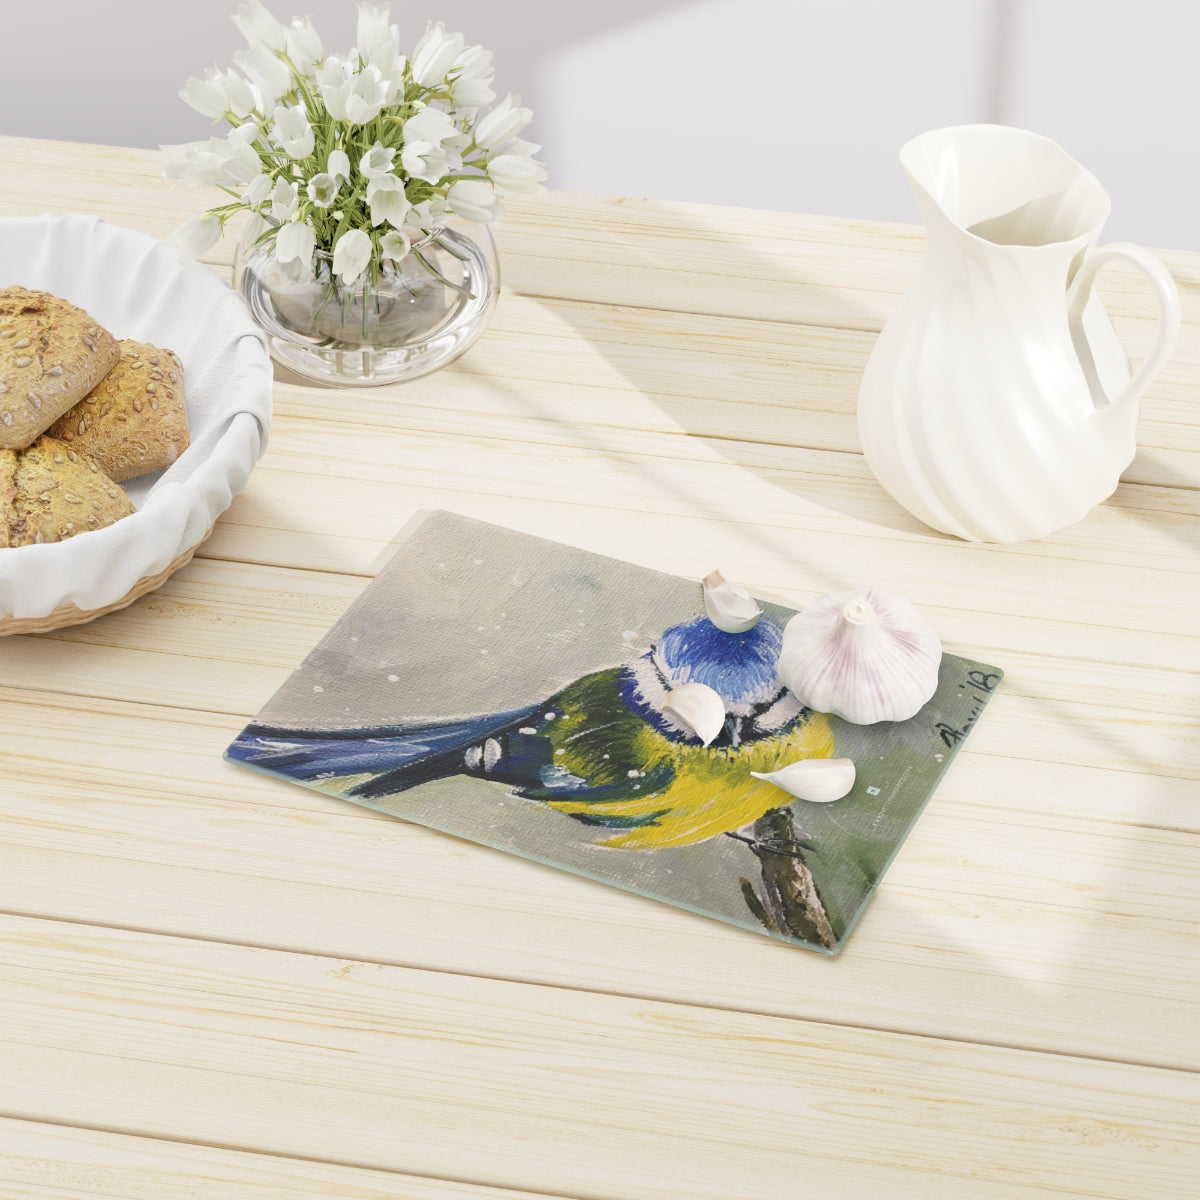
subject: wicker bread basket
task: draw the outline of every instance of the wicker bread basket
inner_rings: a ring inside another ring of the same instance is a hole
[[[272,372],[265,340],[239,296],[206,265],[180,261],[170,248],[140,233],[111,226],[92,216],[0,219],[0,287],[15,283],[59,295],[80,307],[119,338],[130,338],[173,350],[183,361],[191,445],[167,471],[128,481],[124,486],[138,511],[112,525],[54,543],[0,549],[0,634],[39,633],[90,620],[123,607],[160,585],[190,559],[245,482],[265,446],[270,417]]]

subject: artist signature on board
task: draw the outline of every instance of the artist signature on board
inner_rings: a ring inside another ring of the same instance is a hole
[[[980,670],[972,670],[967,673],[966,682],[958,684],[959,688],[968,692],[970,697],[971,709],[966,720],[958,728],[946,722],[939,722],[934,726],[947,748],[952,748],[964,739],[980,714],[987,698],[999,683],[1002,677],[1000,673],[985,672]]]

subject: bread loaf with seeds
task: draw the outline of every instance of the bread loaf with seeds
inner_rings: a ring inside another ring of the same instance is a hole
[[[30,447],[21,451],[0,449],[0,547],[13,547],[58,541],[109,525],[136,511],[122,488],[102,472],[95,460],[87,458],[59,441],[43,435]]]
[[[0,290],[0,449],[19,450],[30,446],[49,425],[88,393],[116,364],[120,355],[116,340],[81,309],[56,296],[14,285]]]
[[[103,471],[118,482],[169,466],[188,446],[189,438],[181,361],[173,352],[132,340],[119,341],[120,359],[114,368],[82,399],[48,429],[50,436],[68,443],[79,453],[95,457]]]

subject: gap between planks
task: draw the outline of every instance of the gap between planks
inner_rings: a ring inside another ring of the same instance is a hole
[[[644,541],[653,529],[644,519],[686,524],[696,542],[706,526],[731,538],[733,530],[754,530],[741,538],[773,544],[777,557],[796,553],[783,535],[808,538],[837,566],[847,570],[864,551],[873,562],[937,565],[953,574],[1010,562],[1024,578],[1060,562],[1092,574],[1113,566],[1196,575],[1196,492],[1169,488],[1125,488],[1087,519],[1040,542],[1015,547],[970,543],[935,533],[898,508],[869,477],[861,457],[840,451],[782,451],[797,460],[742,463],[721,455],[718,444],[690,438],[696,456],[655,455],[645,450],[678,440],[644,433],[633,446],[602,444],[592,433],[542,440],[481,433],[466,435],[416,427],[364,430],[307,416],[290,416],[276,424],[271,449],[203,552],[244,561],[293,565],[298,559],[249,550],[229,555],[220,535],[262,530],[326,538],[335,527],[348,547],[335,569],[354,574],[373,561],[397,531],[393,513],[440,506],[467,512],[487,495],[487,520],[513,526],[513,514],[534,503],[542,507],[536,531],[578,545],[581,516],[616,513],[626,520],[637,512]],[[546,501],[572,517],[547,520]],[[369,558],[355,548],[357,542],[374,544]],[[1092,612],[1088,624],[1112,624]],[[348,504],[351,484],[361,503]]]
[[[472,422],[470,438],[524,446],[534,443],[571,450],[586,448],[602,454],[699,463],[717,461],[734,467],[767,471],[780,476],[817,474],[867,487],[877,494],[877,507],[917,532],[942,537],[900,508],[877,483],[857,445],[857,434],[806,440],[756,437],[727,428],[686,429],[657,405],[658,393],[616,389],[609,384],[502,379],[501,388],[525,388],[528,394],[575,391],[584,386],[627,400],[646,400],[662,419],[633,428],[629,419],[594,417],[530,406],[520,413],[480,407],[498,378],[486,372],[451,366],[440,383],[455,395],[434,399],[423,393],[383,392],[380,398],[386,409],[359,391],[347,390],[342,406],[330,406],[316,390],[303,388],[286,378],[275,382],[276,417],[302,427],[305,421],[395,436],[414,432],[461,438],[465,421]],[[1135,459],[1112,496],[1099,503],[1145,511],[1176,511],[1155,494],[1181,492],[1189,515],[1199,506],[1190,494],[1200,487],[1200,476],[1157,479]],[[798,418],[826,419],[851,426],[855,417],[839,409],[793,405],[778,408]],[[1195,453],[1174,444],[1162,445],[1142,439],[1137,447],[1144,457],[1167,450],[1183,456]],[[726,397],[680,395],[671,400],[712,407],[731,403]],[[1159,421],[1169,442],[1171,429],[1191,429]],[[463,408],[463,399],[476,401],[475,409]],[[757,405],[757,409],[771,413],[776,406]],[[1038,548],[1045,539],[1023,545]]]
[[[233,603],[237,598],[238,572],[246,567],[247,579],[241,586],[264,592],[268,585],[252,577],[279,575],[293,584],[308,576],[323,583],[321,607],[308,614],[312,619],[290,631],[281,653],[266,657],[246,650],[244,630],[216,645],[208,641],[203,655],[194,648],[183,625],[163,638],[160,625],[151,644],[126,645],[123,630],[140,615],[135,609],[100,619],[105,625],[88,623],[41,635],[21,635],[12,639],[7,671],[8,685],[53,695],[110,698],[112,694],[88,686],[86,675],[66,686],[54,670],[37,671],[37,663],[49,667],[67,646],[91,647],[92,653],[121,652],[208,663],[224,660],[262,668],[265,680],[278,686],[318,639],[333,626],[354,601],[362,577],[334,572],[299,572],[300,580],[290,576],[294,569],[219,559],[205,559],[197,570],[167,582],[143,613],[185,613],[196,605],[205,606],[205,591],[221,587]],[[1119,697],[1087,699],[1085,707],[1112,722],[1119,711],[1176,719],[1194,717],[1197,701],[1188,688],[1195,674],[1188,665],[1129,663],[1060,651],[1050,653],[993,646],[986,651],[978,646],[953,644],[954,652],[1002,658],[1010,674],[1002,694],[1027,701],[1065,706],[1074,703],[1074,690],[1054,681],[1057,676],[1089,665],[1124,681],[1119,709],[1112,703]],[[252,686],[234,702],[214,704],[217,693],[201,692],[191,704],[161,689],[144,700],[169,708],[226,713],[246,720],[268,699]],[[266,609],[237,606],[237,611],[249,624],[266,622]],[[1017,617],[1008,632],[1009,640],[1019,635],[1024,619]],[[1154,774],[1152,767],[1141,763],[1141,769]],[[211,573],[207,580],[199,573],[206,568]],[[231,698],[235,694],[222,689],[219,694]],[[0,665],[5,646],[0,642]],[[232,568],[232,577],[221,577]]]
[[[833,308],[840,328],[860,324],[874,329],[910,280],[924,248],[923,230],[911,225],[554,191],[539,197],[511,197],[506,227],[505,271],[520,277],[524,291],[559,296],[569,286],[576,294],[582,288],[604,299],[635,298],[644,290],[661,296],[656,307],[685,308],[707,289],[715,295],[708,312],[742,309],[749,316],[822,318]],[[162,236],[199,207],[196,197],[162,178],[163,154],[147,150],[8,137],[0,140],[6,168],[0,207],[16,214],[28,213],[28,194],[42,195],[44,204],[62,212],[79,203]],[[1115,271],[1106,282],[1117,291],[1124,311],[1151,313],[1154,303],[1136,271]],[[1179,279],[1186,319],[1192,318],[1196,256],[1182,251],[1159,251]],[[233,249],[225,242],[207,257],[227,264]]]
[[[571,984],[498,973],[489,973],[430,966],[404,960],[356,955],[335,954],[294,943],[261,941],[244,941],[227,937],[194,934],[132,924],[54,916],[11,908],[0,908],[0,917],[62,926],[66,928],[93,929],[238,949],[295,955],[321,961],[333,958],[340,962],[402,970],[433,977],[470,979],[632,1001],[644,1001],[667,1006],[766,1018],[823,1029],[872,1032],[945,1044],[1067,1059],[1071,1061],[1119,1065],[1172,1073],[1189,1078],[1200,1077],[1200,1068],[1182,1067],[1154,1059],[1081,1052],[1012,1041],[960,1037],[942,1033],[799,1015],[767,1007],[750,1008],[722,1002],[689,1000],[667,994],[644,991],[626,991],[583,984]],[[0,1113],[0,1118],[44,1120],[35,1114]],[[155,1136],[141,1131],[129,1130],[135,1136]]]
[[[39,726],[63,730],[50,771],[33,754],[9,755],[5,773],[13,788],[0,831],[8,869],[0,879],[5,908],[37,919],[138,930],[205,943],[237,929],[236,943],[473,977],[535,982],[568,990],[623,995],[971,1043],[987,1028],[993,1045],[1189,1070],[1200,1067],[1191,1039],[1194,991],[1192,837],[1130,837],[1128,830],[1093,828],[1085,808],[1022,831],[1020,813],[976,809],[969,773],[936,800],[902,850],[846,955],[828,960],[602,885],[224,764],[218,756],[229,735],[220,719],[183,723],[142,706],[112,701],[75,719],[55,719],[66,707],[43,702],[26,720],[7,718],[18,738]],[[494,901],[482,915],[439,900],[441,881],[466,875]],[[1113,959],[1158,982],[1152,992],[1106,974]],[[143,747],[154,747],[158,758],[132,773],[124,766]],[[180,770],[191,783],[164,804],[170,781]],[[887,996],[876,995],[879,972],[889,972]],[[729,979],[711,977],[712,962],[726,963]]]
[[[362,577],[205,559],[173,579],[138,608],[39,637],[19,637],[0,647],[0,659],[8,685],[47,695],[110,698],[114,675],[119,688],[131,688],[127,698],[179,710],[227,713],[243,720],[251,717],[362,590]],[[1079,726],[1071,736],[1071,761],[1078,761],[1090,713],[1101,722],[1099,736],[1120,735],[1130,713],[1153,718],[1153,728],[1139,731],[1139,740],[1152,733],[1159,751],[1168,750],[1196,709],[1192,672],[1170,656],[1193,652],[1193,643],[1164,638],[1155,655],[1161,664],[1121,664],[1059,649],[1015,649],[1032,641],[1030,617],[1010,617],[986,652],[974,643],[978,636],[955,610],[944,610],[934,619],[959,633],[951,649],[1000,660],[1011,672],[989,723],[1008,729],[1017,714],[1049,705],[1067,726]],[[1161,759],[1143,747],[1124,756],[1142,774],[1166,778],[1191,777],[1194,769],[1157,770]],[[179,674],[170,664],[179,658],[206,665],[203,676],[184,689],[169,684]],[[204,625],[206,654],[194,654],[196,620],[213,611],[214,601],[222,621]],[[1041,640],[1061,644],[1073,635],[1070,622],[1060,622],[1039,633]],[[239,663],[255,671],[231,691],[221,669],[234,670]],[[1049,749],[1027,739],[1020,757],[1043,758]],[[991,735],[967,748],[997,752]],[[1111,752],[1103,757],[1106,765],[1121,766]],[[274,635],[270,643],[263,639],[269,626]],[[1133,643],[1154,635],[1134,635]],[[1085,636],[1073,649],[1086,648]]]
[[[50,1119],[32,1120],[0,1111],[0,1186],[21,1186],[20,1192],[5,1191],[5,1200],[198,1200],[394,1200],[593,1200],[585,1195],[494,1188],[481,1182],[367,1169],[325,1158],[249,1150],[180,1136],[165,1138],[107,1126]]]
[[[1071,1177],[1073,1192],[1124,1200],[1185,1195],[1200,1161],[1194,1121],[1197,1074],[726,1012],[366,965],[328,956],[294,955],[6,918],[10,1059],[19,1073],[0,1079],[0,1109],[22,1115],[48,1112],[86,1126],[99,1110],[113,1126],[169,1137],[181,1130],[217,1145],[306,1153],[373,1168],[435,1176],[451,1154],[461,1175],[548,1192],[650,1200],[782,1196],[780,1180],[802,1170],[819,1192],[843,1180],[845,1196],[958,1197],[970,1177],[973,1197],[1044,1196],[1049,1181]],[[70,1063],[72,1088],[59,1090],[55,1079]],[[166,1085],[178,1100],[167,1109],[156,1098]]]

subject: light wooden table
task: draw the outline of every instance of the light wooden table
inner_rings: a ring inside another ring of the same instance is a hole
[[[914,227],[563,194],[517,204],[500,236],[507,287],[490,333],[453,369],[403,387],[335,394],[279,382],[270,452],[192,566],[126,612],[52,635],[0,644],[0,1197],[254,1200],[319,1198],[667,1200],[1031,1200],[1051,1196],[1193,1200],[1200,1191],[1200,489],[1200,255],[1167,254],[1184,296],[1183,342],[1144,405],[1139,455],[1113,499],[1072,530],[1020,548],[964,544],[926,531],[888,500],[857,455],[853,416],[858,377],[876,331],[915,271],[923,239]],[[718,564],[760,592],[802,604],[827,589],[871,583],[909,595],[954,650],[1005,666],[1008,679],[905,846],[841,957],[829,960],[225,765],[220,751],[363,587],[387,542],[417,508],[443,507],[692,577]],[[0,140],[0,215],[84,210],[161,236],[204,201],[161,180],[154,153]],[[1153,303],[1138,280],[1113,272],[1103,286],[1131,347],[1149,343]],[[229,246],[211,260],[227,275]]]

